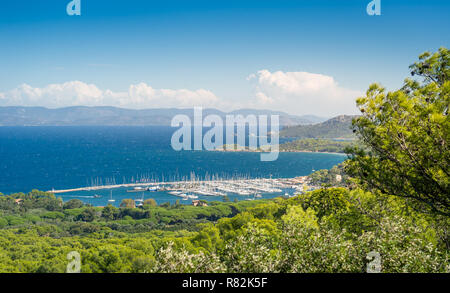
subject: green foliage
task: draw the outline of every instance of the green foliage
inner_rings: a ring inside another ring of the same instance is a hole
[[[255,207],[251,207],[246,210],[253,215],[255,217],[259,219],[270,219],[270,220],[274,219],[274,215],[277,214],[278,211],[280,207],[276,204],[273,202],[269,202],[265,204],[260,204]]]
[[[132,199],[123,199],[120,205],[120,207],[135,208],[136,205],[134,200]]]
[[[0,218],[0,229],[7,226],[8,224],[9,226],[8,220],[4,218]]]
[[[224,266],[216,255],[212,253],[208,254],[201,252],[197,254],[193,254],[183,248],[175,248],[173,243],[169,242],[168,247],[161,248],[156,255],[156,264],[152,271],[158,273],[195,273],[218,272],[224,272],[225,270]]]
[[[60,212],[56,212],[55,211],[51,212],[47,212],[42,215],[43,218],[52,219],[62,219],[66,216],[62,213]]]
[[[311,185],[327,187],[334,186],[332,187],[343,186],[347,186],[349,183],[349,176],[345,173],[344,168],[344,163],[334,166],[329,170],[325,169],[319,170],[309,175],[308,179]]]
[[[19,226],[24,225],[27,221],[21,217],[19,216],[12,215],[9,215],[4,217],[4,219],[7,221],[9,226]]]
[[[338,141],[319,139],[300,139],[290,142],[284,143],[279,146],[280,151],[288,151],[293,152],[297,151],[318,152],[327,152],[340,153],[344,153],[346,148],[351,147],[355,142],[343,141]]]
[[[365,233],[359,238],[358,246],[360,247],[360,251],[366,252],[375,251],[380,254],[382,261],[382,271],[387,272],[435,272],[439,271],[448,273],[450,268],[448,257],[448,252],[439,251],[436,246],[427,240],[425,228],[419,226],[411,225],[408,220],[398,216],[392,216],[381,219],[379,226],[376,230]]]
[[[84,209],[82,213],[78,215],[77,219],[78,221],[91,222],[95,220],[97,215],[97,213],[96,209],[92,207],[87,207],[89,208]]]
[[[276,272],[280,253],[277,247],[277,239],[268,231],[255,223],[251,223],[243,228],[242,233],[238,233],[233,239],[228,241],[222,255],[223,261],[228,269],[228,272],[265,273]]]
[[[157,204],[155,200],[153,199],[146,199],[145,201],[144,199],[143,205],[145,206],[147,205],[153,207],[157,206]]]
[[[315,211],[309,207],[306,211],[300,206],[289,206],[287,210],[286,214],[281,217],[282,223],[287,226],[292,225],[300,225],[307,229],[316,230],[320,227],[317,222],[318,220]]]
[[[63,204],[63,209],[73,209],[80,208],[84,206],[84,204],[81,200],[77,199],[72,199]]]
[[[202,229],[191,239],[191,242],[197,247],[201,247],[207,250],[208,251],[214,251],[215,248],[220,247],[222,246],[223,242],[221,238],[220,237],[220,232],[218,228],[213,225],[209,224],[204,224]]]
[[[160,206],[164,208],[170,208],[171,206],[170,202],[165,202],[167,203],[162,203]]]
[[[107,206],[103,208],[101,216],[105,219],[105,220],[110,221],[117,219],[119,215],[119,210],[115,207],[110,204],[107,205]]]
[[[341,188],[335,188],[331,189],[322,189],[310,192],[298,199],[302,204],[303,208],[307,209],[311,208],[317,211],[319,211],[317,215],[320,218],[333,214],[339,211],[346,211],[350,207],[350,203],[348,197],[348,190]]]
[[[232,203],[215,202],[206,207],[184,206],[165,208],[159,206],[143,208],[117,208],[110,206],[103,208],[86,207],[75,209],[67,209],[62,212],[34,209],[22,215],[3,215],[0,219],[0,272],[64,272],[67,264],[67,253],[74,250],[80,253],[82,260],[82,272],[236,272],[365,272],[368,263],[367,254],[372,251],[379,253],[382,259],[382,272],[449,272],[448,251],[442,236],[449,225],[410,209],[403,198],[377,195],[359,190],[350,190],[343,188],[330,188],[310,192],[294,198]],[[195,227],[192,232],[184,230],[179,223],[189,223]],[[165,230],[156,230],[154,225],[161,225]]]
[[[360,141],[368,148],[369,152],[356,148],[348,150],[352,154],[352,158],[347,164],[346,172],[356,178],[358,183],[365,189],[403,197],[410,199],[410,205],[414,205],[417,209],[447,216],[450,216],[450,152],[448,146],[450,135],[450,121],[448,115],[450,100],[450,82],[449,78],[450,54],[448,49],[442,48],[437,52],[433,54],[427,52],[419,56],[419,61],[410,66],[412,76],[418,76],[418,80],[406,79],[402,89],[392,92],[388,92],[378,84],[371,85],[365,96],[357,100],[357,104],[363,115],[353,120],[353,128]]]

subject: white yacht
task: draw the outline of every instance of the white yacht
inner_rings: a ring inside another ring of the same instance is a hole
[[[115,202],[115,198],[114,200],[112,196],[112,191],[110,191],[110,199],[107,201],[110,203],[114,203]]]

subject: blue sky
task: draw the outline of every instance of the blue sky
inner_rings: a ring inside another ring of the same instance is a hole
[[[408,67],[421,52],[449,45],[450,1],[381,0],[381,16],[368,16],[365,9],[370,0],[316,0],[300,1],[270,0],[248,1],[221,0],[199,1],[195,0],[135,1],[81,0],[82,16],[68,16],[65,9],[70,0],[14,1],[1,1],[0,19],[0,105],[39,105],[53,107],[76,105],[112,105],[131,108],[161,107],[202,105],[206,107],[215,106],[226,110],[245,107],[266,108],[286,111],[295,114],[312,114],[330,116],[341,113],[352,114],[355,110],[349,102],[366,90],[370,83],[379,82],[391,89],[398,88],[408,73]]]

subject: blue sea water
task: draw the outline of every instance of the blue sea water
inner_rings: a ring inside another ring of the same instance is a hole
[[[230,178],[234,176],[243,176],[251,178],[283,178],[307,175],[314,169],[328,169],[344,160],[346,156],[333,154],[305,153],[280,153],[278,160],[271,162],[260,162],[260,153],[240,152],[176,151],[171,148],[170,141],[174,128],[154,126],[152,127],[0,127],[0,192],[7,194],[17,192],[27,192],[33,189],[46,190],[66,189],[97,185],[129,183],[143,180],[166,181],[174,181],[190,177],[192,173],[201,178],[214,174],[223,178]],[[110,190],[100,190],[93,192],[83,192],[59,194],[65,200],[76,198],[97,205],[105,205],[109,197]],[[145,198],[155,198],[158,203],[171,202],[179,199],[164,192],[145,193]],[[138,197],[137,194],[130,195],[125,189],[114,189],[114,195],[117,205],[122,198]],[[103,196],[100,198],[92,198],[94,193]],[[263,197],[272,197],[276,195],[263,195]]]

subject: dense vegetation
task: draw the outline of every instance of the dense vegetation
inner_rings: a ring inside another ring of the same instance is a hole
[[[81,272],[365,272],[370,261],[366,257],[372,250],[381,254],[383,272],[448,272],[448,251],[445,245],[442,223],[432,217],[410,210],[403,199],[341,188],[331,188],[311,192],[295,198],[233,203],[212,203],[209,207],[176,206],[156,207],[148,205],[142,208],[96,208],[85,206],[74,200],[64,204],[52,195],[40,192],[1,197],[2,227],[0,231],[0,272],[65,272],[68,263],[67,254],[73,250],[81,254]],[[24,199],[20,205],[14,201],[18,198]]]
[[[352,120],[355,116],[342,115],[328,120],[324,122],[316,124],[310,125],[306,125],[290,126],[283,129],[280,133],[280,137],[312,138],[319,139],[354,139],[354,135],[351,129]]]
[[[314,172],[308,176],[309,185],[325,187],[348,187],[352,184],[351,179],[344,171],[344,163],[335,166],[328,170],[326,169],[319,170]]]
[[[53,194],[35,190],[27,194],[20,193],[0,197],[0,229],[23,228],[32,225],[46,229],[52,225],[51,236],[56,237],[62,237],[78,235],[85,235],[105,228],[129,233],[146,232],[156,229],[163,230],[176,230],[183,229],[192,231],[197,230],[196,224],[207,223],[225,217],[231,217],[248,208],[257,204],[251,201],[229,202],[214,202],[204,207],[196,207],[189,205],[183,205],[178,202],[174,204],[166,203],[157,206],[154,200],[149,199],[144,202],[144,206],[136,209],[133,200],[123,200],[119,208],[109,205],[103,208],[90,206],[77,199],[72,199],[64,204],[60,198],[56,198]],[[127,204],[132,201],[132,205]]]
[[[424,212],[430,212],[450,217],[450,153],[448,144],[450,137],[450,121],[448,115],[450,100],[450,53],[448,49],[442,48],[434,54],[427,52],[419,56],[419,61],[410,66],[412,76],[419,79],[406,79],[401,89],[393,92],[388,92],[377,83],[370,86],[365,96],[356,101],[363,115],[353,121],[353,128],[359,140],[367,147],[368,151],[357,148],[350,150],[352,158],[348,163],[347,173],[358,179],[358,183],[365,189],[399,196],[409,199],[410,204]]]
[[[280,151],[297,151],[320,152],[325,152],[344,153],[347,148],[352,146],[354,143],[347,141],[338,141],[319,139],[301,139],[293,141],[284,143],[280,145]]]

